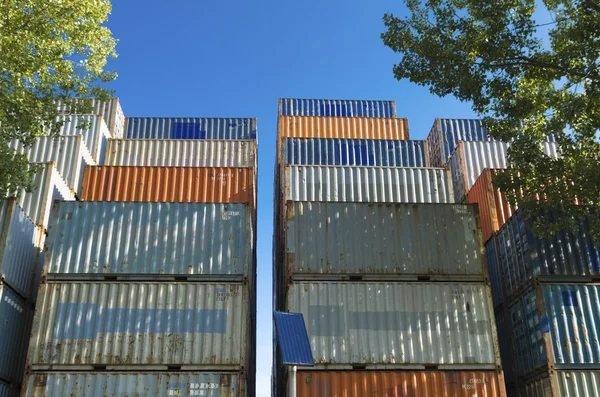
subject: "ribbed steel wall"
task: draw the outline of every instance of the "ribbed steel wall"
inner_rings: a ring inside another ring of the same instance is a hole
[[[408,119],[386,118],[364,118],[342,117],[308,117],[280,116],[278,122],[278,139],[289,138],[328,138],[351,139],[371,139],[394,140],[405,140],[409,139]]]
[[[495,314],[496,325],[497,329],[498,341],[502,363],[502,368],[504,372],[505,380],[506,384],[514,384],[516,378],[513,352],[511,338],[512,338],[511,331],[512,330],[509,319],[506,316],[505,311],[497,311]]]
[[[300,99],[280,98],[279,103],[279,115],[286,116],[316,116],[339,117],[367,117],[390,118],[396,117],[396,106],[395,101],[369,100],[341,100],[319,99]]]
[[[85,144],[94,160],[98,164],[104,164],[107,142],[110,137],[110,132],[102,116],[78,115],[63,117],[64,123],[59,133],[64,136],[83,135]]]
[[[240,384],[241,376],[234,373],[194,372],[150,372],[144,373],[122,372],[49,372],[30,375],[26,381],[27,392],[23,397],[81,397],[104,396],[126,397],[133,396],[155,396],[160,397],[181,396],[236,397],[244,395]]]
[[[425,365],[436,365],[448,369],[458,365],[483,366],[488,365],[492,370],[500,363],[489,291],[484,284],[454,283],[374,283],[304,282],[290,284],[287,299],[287,307],[290,312],[299,312],[303,314],[316,366],[325,366],[359,364],[380,366]]]
[[[248,140],[257,138],[257,126],[256,119],[250,118],[176,118],[128,117],[126,123],[127,133],[126,138],[165,139],[217,139]]]
[[[378,140],[356,139],[329,139],[313,138],[309,139],[293,138],[287,138],[283,146],[283,158],[287,164],[298,165],[352,165],[408,167],[427,167],[425,141],[403,140]]]
[[[93,110],[93,115],[102,115],[108,127],[112,137],[117,138],[123,137],[124,133],[125,118],[118,98],[114,98],[107,102],[102,102],[96,99],[85,99],[92,102]],[[62,101],[58,101],[57,105],[59,112],[68,114],[71,113],[70,111]]]
[[[55,204],[47,244],[49,251],[46,255],[45,272],[54,275],[68,276],[101,274],[142,275],[226,275],[248,276],[251,270],[253,245],[252,214],[249,206],[241,204],[164,203],[97,202],[64,202]]]
[[[503,280],[498,253],[498,245],[497,238],[494,236],[488,240],[485,245],[485,253],[491,286],[493,302],[495,307],[503,303],[504,299],[503,292]]]
[[[183,140],[167,139],[161,140],[139,139],[130,139],[114,140],[109,140],[105,165],[132,166],[165,166],[196,167],[256,167],[256,141],[212,140]]]
[[[170,283],[141,283],[82,282],[78,283],[49,283],[41,285],[34,319],[32,335],[28,358],[28,366],[34,370],[50,370],[58,366],[67,365],[76,366],[80,369],[92,370],[95,365],[126,366],[142,369],[144,365],[154,365],[154,369],[165,369],[169,365],[186,365],[187,369],[206,367],[237,370],[246,365],[248,326],[248,288],[240,284]]]
[[[448,204],[389,204],[288,202],[286,214],[285,257],[285,268],[291,274],[311,274],[323,276],[358,274],[365,275],[385,275],[394,277],[411,276],[467,277],[484,280],[484,273],[482,253],[483,249],[478,225],[477,212],[474,206]]]
[[[19,397],[20,394],[18,389],[12,388],[6,383],[0,380],[0,397]]]
[[[449,172],[445,169],[376,167],[345,167],[323,166],[285,166],[283,175],[285,188],[283,200],[307,201],[385,202],[424,203],[453,203],[452,188]]]

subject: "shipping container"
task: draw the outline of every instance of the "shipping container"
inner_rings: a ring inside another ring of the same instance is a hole
[[[146,117],[127,117],[126,124],[127,138],[160,139],[199,139],[222,140],[257,140],[257,120],[254,118],[168,118]]]
[[[86,167],[81,192],[81,201],[118,201],[141,202],[180,202],[213,203],[254,203],[254,173],[252,168],[166,167],[114,166],[99,166],[97,167]]]
[[[19,397],[20,394],[19,389],[15,388],[4,382],[0,380],[0,397]]]
[[[283,138],[325,138],[358,139],[401,140],[409,140],[409,135],[408,120],[405,118],[374,118],[352,117],[295,117],[281,116],[278,122],[278,136],[280,144]]]
[[[478,204],[481,218],[481,225],[484,242],[491,237],[492,233],[498,231],[512,214],[515,210],[508,203],[506,195],[493,185],[492,181],[498,170],[492,169],[484,169],[467,194],[464,202],[470,204]]]
[[[247,285],[230,283],[226,284],[170,282],[151,283],[97,282],[55,283],[51,282],[40,286],[27,362],[30,370],[93,370],[97,366],[106,366],[106,370],[143,369],[150,365],[153,370],[201,370],[206,369],[239,371],[243,367],[247,368],[247,353],[249,349],[249,306]]]
[[[517,377],[516,379],[515,369],[516,365],[514,359],[512,338],[510,321],[505,310],[496,310],[495,315],[500,353],[505,379],[505,383],[511,387],[516,385]]]
[[[448,161],[448,164],[452,172],[452,178],[454,190],[454,198],[456,202],[461,202],[485,168],[496,168],[503,169],[507,167],[507,149],[510,144],[501,142],[471,141],[467,142],[458,142],[455,150]],[[558,152],[556,143],[545,142],[544,145],[544,153],[550,157],[555,158],[558,156]]]
[[[31,329],[31,324],[33,312],[30,304],[5,284],[0,281],[0,379],[12,385],[20,383],[24,372],[29,333]]]
[[[20,141],[13,140],[9,143],[9,147],[27,156],[30,163],[46,163],[51,161],[55,162],[58,171],[72,191],[78,195],[81,184],[85,165],[96,165],[85,143],[82,135],[74,136],[62,136],[58,138],[44,137],[39,137],[32,147],[25,149]]]
[[[214,276],[247,277],[253,273],[253,240],[252,213],[248,205],[237,204],[160,203],[99,202],[57,202],[54,207],[47,244],[48,250],[45,261],[45,272],[49,277],[74,278],[110,275],[148,277],[154,279],[159,276]]]
[[[392,118],[396,118],[396,103],[392,100],[342,100],[320,99],[311,99],[279,98],[279,116],[310,116],[333,117],[363,117]]]
[[[284,141],[282,159],[278,161],[286,164],[301,165],[338,165],[411,167],[427,167],[425,141],[405,140],[374,140],[362,139],[288,138]]]
[[[488,369],[498,369],[500,365],[495,323],[489,289],[482,283],[460,283],[404,282],[396,283],[299,282],[288,285],[287,312],[302,312],[317,369],[352,369],[352,365],[359,365],[366,369],[400,368],[405,365],[412,369],[434,369],[465,369],[469,368]]]
[[[85,372],[43,372],[29,374],[24,383],[23,397],[92,397],[96,396],[137,397],[203,396],[208,397],[242,397],[246,395],[244,391],[245,387],[242,373],[212,372]]]
[[[573,280],[577,278],[583,281],[592,281],[600,276],[600,249],[594,246],[594,242],[590,234],[591,226],[591,220],[585,219],[579,219],[579,232],[575,234],[565,230],[561,230],[554,236],[550,238],[541,238],[531,233],[531,225],[537,217],[533,215],[528,221],[522,210],[518,210],[508,220],[498,233],[499,256],[505,291],[505,296],[514,296],[533,277],[540,278],[569,279]],[[544,216],[551,220],[555,214],[548,213]]]
[[[158,140],[152,139],[122,139],[114,140],[109,140],[105,164],[113,166],[163,166],[196,167],[256,167],[257,163],[256,155],[257,153],[256,142],[251,140],[244,141],[230,140],[199,140],[167,139]]]
[[[125,117],[118,98],[114,98],[107,102],[102,102],[96,99],[77,99],[80,100],[86,100],[91,101],[93,108],[92,114],[97,115],[101,115],[105,121],[112,137],[115,138],[122,138],[124,134]],[[58,109],[61,114],[73,114],[72,110],[62,101],[57,101]]]
[[[24,298],[29,298],[31,295],[34,276],[35,266],[37,262],[38,250],[35,243],[40,237],[39,232],[33,223],[17,203],[16,199],[0,200],[0,281],[6,282],[19,294]]]
[[[416,397],[471,397],[475,396],[496,397],[505,396],[504,386],[501,373],[490,371],[480,371],[476,372],[462,371],[453,372],[445,371],[345,371],[341,372],[323,371],[302,371],[297,373],[297,380],[296,385],[298,397],[401,397],[405,396]]]
[[[85,144],[89,150],[92,157],[96,163],[102,165],[104,162],[106,152],[107,142],[110,137],[110,132],[106,123],[101,115],[96,116],[88,115],[75,115],[71,116],[60,116],[64,123],[59,133],[62,136],[83,135]]]
[[[537,284],[531,286],[522,296],[511,304],[508,310],[511,323],[517,367],[516,371],[519,377],[526,377],[549,365],[557,369],[600,369],[600,346],[598,342],[600,335],[600,313],[598,309],[600,305],[600,284]]]
[[[426,277],[460,280],[483,280],[487,277],[476,207],[466,205],[444,204],[387,204],[295,202],[289,201],[287,205],[286,218],[286,235],[281,239],[285,246],[285,268],[290,277],[299,276],[319,275],[320,279],[331,277],[369,276],[378,277],[385,275],[391,277],[414,279]]]
[[[600,396],[600,370],[593,371],[561,370],[553,371],[551,375],[542,376],[534,378],[528,381],[523,385],[515,396],[522,397],[595,397]]]
[[[491,287],[493,302],[495,308],[503,304],[504,300],[504,282],[499,259],[499,250],[497,238],[494,234],[485,244],[485,252],[487,265]]]
[[[452,184],[449,171],[445,169],[418,168],[378,167],[318,166],[285,166],[283,176],[283,199],[297,201],[373,202],[430,203],[453,203],[452,190]]]
[[[27,192],[23,188],[18,195],[18,201],[19,205],[33,222],[44,230],[48,228],[50,215],[54,200],[71,201],[75,200],[75,196],[57,169],[55,161],[33,165],[40,167],[33,175],[32,183],[34,188],[31,192]]]

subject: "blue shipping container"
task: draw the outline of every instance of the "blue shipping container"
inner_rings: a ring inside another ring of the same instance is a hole
[[[497,240],[494,234],[485,244],[485,251],[488,270],[491,286],[492,296],[494,307],[500,306],[503,302],[503,282],[499,264]]]
[[[281,98],[279,102],[279,115],[284,116],[313,116],[336,117],[364,117],[387,118],[396,118],[396,106],[395,101],[389,100],[341,100],[319,99],[299,99]]]
[[[287,138],[283,148],[284,152],[283,156],[286,164],[299,165],[328,165],[381,166],[404,167],[427,167],[425,141],[405,140],[381,140],[359,139],[332,139],[316,138],[312,139],[296,138]]]
[[[164,118],[142,117],[129,117],[126,122],[127,138],[146,139],[203,139],[226,140],[248,140],[257,138],[257,124],[256,119],[252,118]]]
[[[504,311],[500,311],[495,314],[497,332],[498,336],[498,341],[502,363],[502,367],[504,371],[505,381],[508,384],[515,382],[515,371],[514,358],[510,331],[509,322]]]

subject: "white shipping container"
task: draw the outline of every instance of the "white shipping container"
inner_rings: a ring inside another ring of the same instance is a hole
[[[453,203],[452,190],[452,183],[449,170],[440,168],[365,167],[333,166],[308,166],[286,165],[284,169],[284,187],[283,200],[304,201],[352,202],[384,202],[407,203]]]
[[[521,397],[595,397],[600,396],[600,370],[555,370],[552,374],[532,379],[524,382],[520,387],[516,396]]]
[[[256,140],[206,140],[158,139],[111,139],[108,143],[106,165],[115,166],[160,166],[183,167],[256,167]]]
[[[64,123],[60,131],[60,135],[68,136],[77,135],[83,135],[85,144],[95,162],[99,165],[104,165],[105,156],[108,139],[110,138],[110,132],[106,123],[102,115],[93,116],[91,115],[74,115],[72,116],[60,116],[64,119]]]
[[[31,370],[58,370],[69,368],[76,370],[93,370],[96,365],[106,366],[107,370],[147,368],[158,370],[173,370],[173,366],[187,370],[239,370],[247,365],[246,359],[251,345],[249,339],[249,305],[248,287],[244,284],[145,282],[79,282],[57,283],[51,282],[40,286],[27,362]]]
[[[91,101],[93,109],[92,114],[98,115],[102,115],[113,138],[122,138],[124,134],[125,121],[125,117],[118,98],[114,98],[107,102],[102,102],[96,99],[78,99],[81,100],[86,100]],[[71,112],[62,101],[58,101],[57,106],[60,113],[67,114],[71,114]]]
[[[302,312],[317,368],[340,369],[351,369],[353,365],[364,365],[367,369],[409,367],[415,369],[434,365],[440,369],[464,369],[468,368],[495,369],[500,367],[496,330],[489,287],[482,283],[433,283],[429,282],[369,283],[325,282],[298,282],[289,285],[287,296],[287,312]]]

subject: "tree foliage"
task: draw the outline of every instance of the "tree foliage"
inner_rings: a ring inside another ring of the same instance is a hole
[[[393,69],[396,79],[406,79],[429,88],[432,93],[441,97],[449,95],[472,104],[472,108],[483,118],[489,133],[498,140],[513,141],[508,151],[509,169],[499,174],[494,181],[507,195],[510,202],[524,209],[526,215],[554,209],[562,215],[552,222],[541,220],[535,223],[534,232],[543,235],[554,234],[561,226],[576,230],[574,217],[587,215],[591,207],[595,241],[600,243],[600,163],[598,137],[600,126],[600,2],[596,0],[543,0],[541,14],[535,14],[537,5],[534,0],[434,0],[428,1],[404,0],[409,12],[407,17],[398,17],[388,13],[384,17],[385,31],[382,35],[383,43],[401,55]],[[560,147],[560,157],[556,160],[543,154],[542,145],[548,135],[553,135]],[[536,22],[536,15],[548,15],[550,19],[547,23]],[[586,207],[570,205],[575,199]]]
[[[39,136],[58,133],[66,118],[60,118],[55,101],[62,100],[66,108],[72,113],[90,113],[92,109],[89,101],[73,101],[73,97],[87,98],[94,97],[104,100],[110,99],[111,92],[103,88],[103,84],[117,78],[114,72],[105,70],[107,60],[116,57],[115,48],[116,42],[110,30],[103,25],[111,11],[110,0],[0,0],[0,197],[11,196],[22,187],[30,188],[32,168],[28,166],[26,157],[17,153],[9,147],[9,141],[16,139],[30,147]]]

